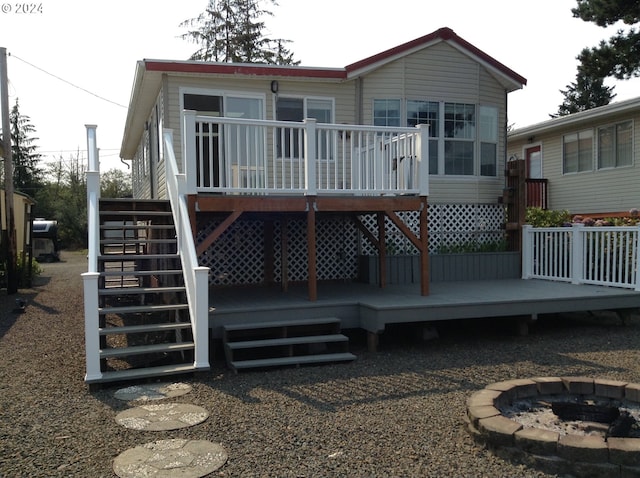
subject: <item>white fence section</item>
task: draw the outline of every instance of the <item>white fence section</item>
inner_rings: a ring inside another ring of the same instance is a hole
[[[535,278],[571,282],[577,284],[589,284],[628,288],[640,291],[640,256],[639,251],[640,227],[587,227],[580,224],[576,224],[571,227],[545,228],[534,228],[528,225],[523,226],[522,279]]]
[[[199,369],[209,369],[208,306],[208,282],[209,268],[200,266],[198,260],[193,239],[191,235],[191,227],[186,200],[186,179],[184,174],[179,173],[173,147],[173,134],[171,130],[164,130],[164,151],[167,170],[167,189],[173,215],[177,236],[177,250],[181,257],[194,343],[195,347],[194,360],[194,368]]]
[[[255,120],[197,115],[192,111],[184,111],[183,162],[189,193],[202,192],[264,194],[308,194],[336,193],[358,195],[407,194],[428,195],[428,125],[419,125],[414,128],[390,128],[354,125],[319,124],[313,118],[300,122]]]

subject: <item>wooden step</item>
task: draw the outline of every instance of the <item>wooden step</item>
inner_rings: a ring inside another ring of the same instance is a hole
[[[178,364],[144,368],[102,372],[102,376],[98,379],[85,379],[86,384],[93,384],[115,382],[133,380],[156,377],[168,377],[174,375],[192,373],[197,370],[191,362],[187,364]]]
[[[176,293],[183,292],[187,289],[183,286],[172,286],[170,287],[116,287],[99,289],[98,294],[101,296],[110,296],[115,295],[119,296],[124,295],[159,294],[164,293]]]
[[[329,317],[327,318],[321,318],[303,319],[279,321],[263,322],[250,323],[226,325],[222,327],[224,331],[237,331],[257,329],[277,328],[286,327],[307,326],[331,324],[340,324],[340,318]]]
[[[98,314],[103,315],[111,313],[116,314],[139,313],[166,312],[165,311],[185,310],[188,309],[188,304],[164,304],[162,305],[152,305],[132,306],[112,307],[98,308]]]
[[[182,274],[183,271],[180,269],[172,269],[168,270],[152,270],[146,271],[136,270],[124,271],[112,270],[99,272],[100,276],[108,276],[112,277],[119,276],[132,276],[165,275],[173,275]]]
[[[283,357],[237,361],[233,361],[229,364],[234,370],[271,367],[293,365],[298,365],[319,363],[342,362],[352,361],[356,359],[356,355],[346,352],[345,353],[323,354],[288,357]]]
[[[178,352],[189,350],[193,350],[195,346],[193,342],[182,342],[178,343],[167,343],[126,347],[100,349],[100,358],[110,358],[121,357],[151,353]]]
[[[166,230],[175,229],[175,226],[172,224],[101,224],[100,229],[104,231],[112,231],[145,230]]]
[[[163,254],[143,254],[127,253],[123,254],[118,252],[119,253],[104,253],[98,256],[98,261],[120,261],[133,262],[140,259],[150,260],[153,259],[164,259],[173,260],[180,259],[179,253]]]
[[[170,322],[166,323],[162,323],[139,325],[123,326],[105,327],[99,329],[99,335],[103,336],[123,334],[143,333],[150,332],[169,331],[183,329],[190,329],[192,325],[191,322]]]
[[[342,334],[333,334],[329,335],[303,336],[269,339],[244,341],[230,342],[225,344],[229,349],[234,350],[255,348],[272,347],[287,345],[292,345],[330,343],[348,342],[348,337]]]
[[[126,217],[137,217],[141,216],[148,217],[172,217],[171,211],[153,210],[100,210],[100,217],[106,216],[111,217],[117,217],[121,218]]]

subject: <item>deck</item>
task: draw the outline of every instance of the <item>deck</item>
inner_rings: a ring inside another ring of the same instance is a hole
[[[341,318],[343,329],[360,328],[374,334],[384,332],[386,324],[408,323],[495,317],[535,318],[540,314],[586,311],[628,309],[640,308],[640,293],[628,289],[540,280],[509,279],[505,280],[461,282],[435,282],[431,284],[430,295],[422,297],[419,284],[378,286],[359,283],[318,283],[318,300],[309,302],[306,285],[290,286],[286,293],[275,287],[223,289],[211,289],[209,300],[210,307],[209,324],[215,338],[220,336],[220,326],[242,321],[258,323],[265,321],[335,316]]]

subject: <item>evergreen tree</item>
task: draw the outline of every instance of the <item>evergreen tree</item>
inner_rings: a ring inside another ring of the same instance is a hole
[[[184,21],[179,26],[191,29],[180,37],[199,45],[199,49],[191,55],[190,60],[225,62],[280,64],[294,65],[300,63],[293,60],[293,54],[283,46],[288,40],[267,38],[264,34],[265,24],[262,19],[273,14],[268,10],[260,6],[265,2],[277,6],[276,0],[209,0],[206,10],[196,18]]]
[[[602,27],[610,26],[620,21],[632,27],[626,32],[621,29],[607,41],[602,40],[597,47],[583,49],[578,57],[583,73],[592,78],[604,78],[610,76],[620,79],[627,79],[640,76],[640,32],[632,26],[640,21],[640,0],[577,0],[578,6],[572,10],[574,17],[590,22]]]
[[[564,101],[560,106],[556,115],[550,115],[553,117],[563,116],[591,109],[597,107],[607,105],[616,96],[613,92],[613,87],[604,86],[604,78],[592,78],[583,74],[579,69],[575,82],[568,85],[566,90],[560,90],[564,97]]]
[[[17,99],[9,115],[10,121],[10,129],[14,170],[13,173],[14,187],[15,191],[22,192],[33,196],[41,184],[41,179],[42,173],[38,165],[41,155],[37,153],[36,138],[31,136],[36,132],[35,128],[31,123],[29,117],[21,114],[19,110],[19,103]]]

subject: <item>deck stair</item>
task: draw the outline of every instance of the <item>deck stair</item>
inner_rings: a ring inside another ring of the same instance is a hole
[[[102,378],[96,382],[109,382],[179,374],[192,372],[194,344],[180,257],[177,251],[176,233],[169,202],[153,200],[101,199],[99,208],[100,222],[100,252],[98,257],[100,361]]]
[[[227,364],[234,372],[245,369],[249,369],[311,364],[352,361],[357,357],[348,352],[349,338],[340,332],[341,324],[340,318],[321,318],[227,325],[222,327],[223,347]]]

